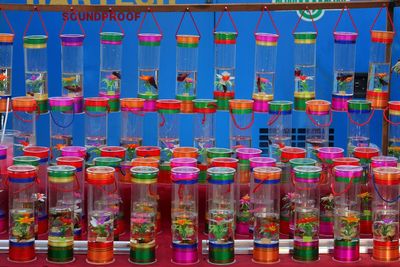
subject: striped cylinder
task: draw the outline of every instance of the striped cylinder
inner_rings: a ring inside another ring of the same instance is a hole
[[[198,149],[194,147],[177,147],[172,150],[172,157],[175,158],[185,158],[183,157],[190,158],[197,158],[198,156]]]
[[[142,166],[152,167],[159,168],[159,160],[155,158],[150,157],[148,158],[136,158],[131,161],[131,167],[135,167]]]
[[[231,149],[223,148],[218,148],[216,147],[212,148],[207,148],[207,162],[210,166],[213,158],[226,157],[230,157],[233,155],[233,151]]]
[[[198,245],[197,243],[191,244],[178,244],[172,243],[172,248],[173,252],[172,257],[172,262],[176,264],[195,264],[199,262],[198,255]]]
[[[397,159],[396,157],[388,156],[376,156],[371,158],[371,168],[373,169],[379,167],[397,167]]]
[[[354,240],[350,241],[344,240],[339,240],[335,239],[334,242],[334,247],[333,258],[337,261],[348,263],[355,262],[360,260],[359,244],[359,240]]]
[[[115,261],[113,252],[114,246],[112,241],[108,241],[110,242],[88,242],[88,248],[87,257],[86,261],[91,264],[101,265],[104,264],[110,264],[114,262]]]
[[[124,37],[124,34],[120,32],[101,32],[100,35],[100,43],[104,45],[122,45],[122,41]]]
[[[222,244],[213,242],[209,242],[209,254],[208,261],[213,264],[217,264],[222,265],[231,264],[235,262],[234,251],[234,242],[227,242]]]
[[[156,244],[155,242],[143,244],[135,244],[131,242],[130,247],[130,256],[129,261],[136,264],[151,264],[155,262],[156,262]]]
[[[276,161],[274,158],[266,157],[253,157],[249,159],[250,165],[250,169],[252,170],[257,167],[275,167],[276,165]]]
[[[161,152],[161,148],[156,146],[141,146],[136,148],[136,156],[139,158],[149,158],[147,157],[153,158],[160,159]]]
[[[61,148],[61,156],[73,156],[82,158],[86,159],[86,153],[87,149],[85,147],[81,146],[68,146]]]
[[[349,100],[347,103],[347,109],[348,113],[355,114],[360,114],[367,113],[371,112],[371,102],[366,100]]]
[[[264,264],[268,264],[277,263],[279,262],[279,243],[264,244],[256,242],[254,242],[253,253],[253,259],[252,257],[253,262]]]
[[[293,251],[293,258],[295,261],[306,262],[310,262],[319,260],[319,241],[315,241],[307,242],[302,241],[294,240]]]
[[[373,245],[372,258],[377,261],[384,262],[397,262],[399,259],[399,240],[395,239],[397,240],[387,241],[381,241],[375,240],[373,241]]]
[[[315,32],[295,32],[294,34],[293,32],[294,42],[296,44],[307,45],[312,44],[316,44],[317,37],[317,33]]]
[[[31,35],[27,36],[24,36],[23,41],[23,45],[25,49],[44,49],[48,46],[47,45],[48,36],[44,35]]]

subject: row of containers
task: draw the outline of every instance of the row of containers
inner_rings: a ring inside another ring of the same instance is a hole
[[[37,145],[36,121],[38,104],[33,97],[24,96],[12,98],[13,115],[12,119],[14,132],[7,130],[2,132],[1,143],[7,143],[11,147],[9,155],[20,156],[25,147]],[[84,99],[85,118],[84,143],[88,151],[88,160],[90,164],[94,158],[100,155],[101,148],[107,145],[109,108],[107,98],[101,97],[94,97]],[[170,160],[173,149],[180,147],[180,112],[182,101],[173,99],[157,100],[158,119],[157,128],[153,130],[158,132],[158,145],[161,149],[161,163],[162,169],[170,169]],[[73,131],[75,114],[73,109],[74,99],[67,97],[51,97],[50,102],[50,136],[51,162],[55,164],[55,159],[60,156],[62,147],[73,145]],[[316,149],[329,146],[329,131],[333,118],[333,114],[330,102],[323,100],[310,100],[306,102],[305,135],[307,157],[316,159]],[[144,110],[145,100],[138,98],[122,98],[121,103],[120,130],[120,145],[126,149],[126,161],[131,161],[137,153],[136,149],[143,145],[143,136]],[[280,148],[292,145],[292,113],[293,103],[289,101],[270,101],[269,106],[269,111],[266,117],[268,128],[269,156],[280,162]],[[198,160],[203,166],[206,162],[206,150],[216,146],[216,100],[208,99],[194,99],[193,145],[198,151]],[[370,147],[370,121],[374,114],[371,102],[366,100],[348,100],[347,105],[348,122],[347,127],[347,155],[351,156],[355,147]],[[252,147],[252,127],[254,123],[254,117],[253,100],[245,100],[235,99],[229,101],[230,109],[230,129],[229,134],[230,146],[232,150],[243,147]],[[388,113],[384,112],[382,120],[386,120],[389,124],[388,145],[388,154],[400,158],[400,101],[389,101]]]
[[[346,101],[353,98],[354,88],[356,45],[358,30],[353,22],[354,32],[333,30],[334,48],[333,81],[332,88],[332,108],[337,111],[346,111]],[[268,103],[274,99],[274,90],[276,79],[276,61],[279,32],[271,19],[277,33],[267,33],[255,31],[255,54],[254,81],[252,97],[254,101],[254,112],[268,112]],[[293,32],[294,42],[294,109],[305,111],[306,101],[315,99],[316,91],[316,44],[318,32],[314,23],[315,31],[307,32],[296,31],[297,23]],[[375,22],[371,27],[371,44],[368,77],[367,99],[371,101],[373,109],[386,109],[389,96],[389,84],[391,72],[391,47],[394,36],[394,31],[373,30]],[[214,31],[214,96],[219,110],[229,110],[228,101],[235,98],[236,68],[236,40],[239,32]],[[144,111],[156,111],[156,101],[159,95],[160,47],[163,35],[159,27],[159,33],[142,33],[138,32],[138,75],[137,96],[145,100]],[[120,105],[122,62],[122,47],[124,32],[121,27],[121,32],[100,32],[100,53],[99,96],[108,97],[110,111],[120,111]],[[195,34],[176,34],[176,99],[182,101],[181,112],[190,113],[194,111],[193,101],[196,97],[198,73],[198,47],[201,33]],[[24,35],[25,83],[26,94],[34,97],[38,104],[39,113],[48,113],[48,74],[47,35]],[[62,95],[74,98],[74,109],[77,114],[83,112],[83,91],[84,65],[83,46],[85,35],[82,28],[82,34],[61,34],[62,78]],[[0,95],[2,99],[0,109],[5,113],[9,108],[7,100],[11,95],[12,57],[14,34],[0,33]],[[261,12],[260,22],[265,12]],[[232,19],[233,28],[237,29]],[[343,14],[343,9],[338,22]]]
[[[279,244],[280,234],[293,239],[292,256],[295,261],[306,262],[317,261],[319,257],[319,241],[321,237],[334,237],[333,258],[341,262],[355,262],[360,260],[360,237],[373,237],[372,259],[387,262],[399,260],[399,195],[400,171],[395,157],[379,156],[379,150],[370,147],[356,148],[353,157],[343,157],[343,148],[327,147],[318,149],[318,160],[306,158],[306,150],[288,146],[281,150],[281,163],[269,157],[260,157],[261,150],[253,148],[240,148],[236,150],[237,158],[231,157],[232,151],[221,148],[210,149],[207,172],[206,201],[199,204],[198,185],[200,170],[197,166],[197,159],[190,156],[188,149],[179,151],[183,157],[176,157],[171,162],[174,166],[171,171],[171,203],[172,261],[181,264],[196,264],[199,260],[199,217],[206,222],[205,231],[208,235],[208,262],[216,264],[232,264],[235,260],[235,235],[254,239],[253,261],[261,263],[274,263],[279,261]],[[146,157],[134,159],[129,167],[121,169],[121,151],[108,151],[105,157],[95,158],[95,166],[85,168],[85,147],[66,147],[61,157],[57,158],[57,165],[47,166],[48,148],[32,147],[24,149],[26,156],[13,157],[13,164],[7,167],[7,146],[0,146],[0,165],[7,174],[5,186],[8,192],[9,206],[9,260],[16,262],[27,262],[35,260],[35,239],[46,234],[48,241],[47,260],[56,263],[66,263],[74,260],[74,240],[81,239],[83,233],[87,234],[87,262],[97,264],[114,262],[113,243],[123,231],[130,231],[130,262],[143,264],[156,262],[156,234],[160,229],[158,211],[159,200],[157,192],[159,173],[159,156],[154,155],[152,148],[147,146]],[[123,202],[121,191],[124,187],[130,189],[130,199],[126,195]],[[123,212],[121,206],[130,204],[130,215]],[[199,205],[206,205],[206,215],[199,214]],[[128,220],[129,230],[124,229],[123,221],[124,215]],[[5,232],[5,218],[7,213],[3,211],[2,227]]]

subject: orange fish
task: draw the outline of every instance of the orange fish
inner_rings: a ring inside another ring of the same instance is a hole
[[[29,145],[29,142],[25,141],[20,141],[20,144],[24,146],[25,147]]]
[[[385,73],[378,73],[374,76],[381,78],[383,78],[387,76],[387,74]]]

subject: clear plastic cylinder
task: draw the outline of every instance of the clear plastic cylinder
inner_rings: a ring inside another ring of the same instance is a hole
[[[333,79],[332,104],[332,109],[336,111],[347,111],[347,101],[353,98],[354,92],[354,79],[355,71],[356,49],[356,41],[359,33],[351,32],[334,32],[334,48]]]
[[[60,34],[61,44],[61,52],[62,92],[62,96],[69,97],[73,99],[73,109],[75,113],[83,113],[83,102],[84,88],[83,90],[84,82],[84,63],[83,42],[86,35],[80,34]]]
[[[197,91],[197,86],[198,58],[198,47],[200,39],[200,35],[177,35],[176,38],[177,43],[176,50],[176,99],[182,101],[181,110],[182,113],[193,113],[193,101],[196,97]]]
[[[33,97],[12,97],[13,115],[13,128],[14,132],[13,141],[13,156],[19,156],[23,155],[23,148],[28,146],[32,146],[36,145],[36,125],[37,113],[36,115],[37,106],[36,102]]]
[[[292,101],[271,101],[269,104],[269,115],[270,117],[268,123],[269,149],[269,156],[280,162],[280,149],[289,146],[290,148],[292,141]]]
[[[198,189],[197,180],[198,182],[199,169],[195,167],[176,167],[171,169],[171,178],[173,183],[172,188],[171,212],[172,248],[172,262],[179,264],[193,264],[199,262],[198,255]]]
[[[131,223],[130,227],[131,231],[130,236],[130,257],[129,261],[133,263],[145,264],[149,264],[156,261],[156,228],[157,206],[157,193],[156,186],[158,173],[158,169],[153,167],[147,167],[139,166],[131,168],[132,178],[131,201]]]
[[[229,100],[234,99],[235,94],[236,74],[235,76],[236,68],[236,39],[238,35],[236,32],[214,32],[214,92],[214,97],[217,101],[217,106],[218,110],[229,110]]]
[[[68,263],[74,261],[74,255],[73,251],[74,247],[74,193],[79,185],[76,180],[76,168],[72,166],[62,165],[48,167],[48,175],[49,195],[48,199],[49,205],[49,222],[48,245],[48,250],[47,261],[55,263]]]
[[[322,169],[316,166],[299,166],[294,168],[295,197],[294,204],[295,202],[294,221],[294,231],[293,260],[301,262],[308,262],[317,261],[319,258],[319,213],[320,209],[319,206],[320,202],[319,189],[320,176]]]
[[[72,156],[63,156],[57,158],[56,161],[57,165],[62,165],[71,166],[76,168],[76,179],[79,186],[75,187],[74,192],[74,216],[73,221],[74,227],[73,232],[74,230],[74,240],[82,240],[83,233],[86,233],[86,205],[84,205],[86,201],[85,194],[85,168],[84,159],[80,157]]]
[[[28,36],[25,36],[23,41],[24,45],[25,79],[25,87],[26,95],[34,97],[37,103],[37,109],[40,114],[47,113],[48,111],[48,73],[47,50],[47,44],[48,36],[42,35],[32,35]]]
[[[3,205],[0,206],[0,233],[4,233],[7,229],[7,209],[6,205],[7,191],[3,189],[1,193],[0,191],[0,197],[3,201]],[[0,177],[2,181],[6,181],[7,177],[7,170],[8,166],[7,157],[7,153],[8,147],[5,145],[0,145]]]
[[[334,260],[341,262],[348,263],[355,262],[360,260],[360,200],[358,196],[360,193],[360,183],[362,175],[362,168],[358,166],[346,166],[342,165],[334,167],[333,172],[334,177],[333,190],[335,196],[334,201]]]
[[[236,99],[238,100],[229,100],[230,120],[230,148],[234,150],[240,147],[251,147],[252,139],[252,126],[254,122],[253,100]]]
[[[139,158],[153,158],[159,160],[160,160],[161,150],[161,148],[157,146],[141,146],[136,149],[136,157]]]
[[[395,33],[392,31],[383,31],[371,30],[371,41],[369,61],[368,81],[367,88],[367,100],[371,101],[372,104],[372,108],[379,109],[384,109],[387,107],[389,98],[389,92],[391,69],[391,48]]]
[[[32,196],[35,192],[35,183],[37,183],[37,170],[34,166],[24,165],[13,165],[7,168],[8,178],[8,185],[9,197],[8,201],[9,205],[9,245],[8,260],[19,263],[26,262],[31,262],[36,260],[35,245],[35,225],[34,202]]]
[[[11,111],[10,105],[7,106],[7,99],[11,97],[12,93],[12,73],[13,63],[12,65],[13,57],[13,50],[14,34],[10,33],[0,33],[0,92],[0,111],[2,112]]]
[[[144,111],[157,111],[156,102],[159,95],[159,81],[160,59],[160,47],[161,41],[163,36],[161,34],[147,33],[139,33],[138,36],[139,43],[138,46],[138,97],[144,99],[145,99],[144,107]]]
[[[208,261],[214,264],[229,264],[235,262],[234,245],[234,238],[235,224],[234,219],[235,211],[234,207],[235,203],[234,196],[234,186],[233,188],[234,177],[236,170],[228,167],[213,167],[206,170],[209,176],[207,192],[208,218],[208,238],[209,242]]]
[[[255,65],[254,70],[255,74],[254,81],[252,98],[254,101],[254,112],[268,112],[268,102],[274,100],[274,92],[276,76],[276,69],[277,47],[279,35],[270,33],[266,33],[257,32],[255,35]]]
[[[368,147],[370,144],[370,125],[369,121],[373,115],[373,111],[371,109],[371,102],[364,100],[350,100],[347,102],[348,108],[347,139],[348,139],[347,152],[348,156],[352,156],[355,147]]]
[[[400,162],[400,101],[389,101],[388,103],[388,107],[389,107],[387,119],[389,122],[388,145],[388,155],[390,155],[396,157]]]
[[[108,122],[108,99],[103,97],[91,97],[85,99],[85,146],[87,150],[88,155],[86,159],[86,164],[91,164],[93,159],[94,158],[100,156],[100,148],[107,145],[107,138],[108,130],[107,132]]]
[[[38,176],[39,182],[36,193],[34,196],[35,200],[35,215],[37,219],[38,225],[37,230],[37,234],[40,235],[47,233],[48,227],[48,192],[49,194],[48,184],[47,169],[49,161],[49,148],[45,147],[37,146],[32,146],[23,148],[23,156],[34,156],[40,158],[38,169]]]
[[[115,168],[104,166],[94,166],[86,169],[87,195],[88,229],[88,249],[86,261],[93,264],[108,264],[114,262],[114,256],[113,252],[114,246],[114,203],[115,205],[114,195],[117,191],[116,181],[115,180]]]
[[[180,140],[179,141],[180,127],[180,121],[179,112],[180,114],[181,101],[169,99],[163,100],[157,100],[158,116],[158,144],[161,148],[161,161],[168,162],[172,155],[172,149],[179,146]]]
[[[307,157],[316,159],[316,156],[318,148],[325,147],[329,146],[329,130],[332,120],[332,113],[330,105],[330,102],[322,100],[311,100],[306,102],[306,113],[308,118],[306,126],[306,134],[305,132],[306,143]]]
[[[207,161],[207,149],[210,148],[215,147],[216,143],[216,120],[215,115],[217,107],[216,104],[216,100],[208,99],[196,99],[192,101],[194,106],[193,110],[194,114],[193,119],[193,128],[194,142],[193,146],[199,150],[198,164],[198,168],[200,169],[199,179],[199,183],[205,183],[206,179]]]
[[[280,214],[279,210],[280,206],[280,185],[281,169],[277,167],[257,167],[253,169],[253,178],[251,182],[251,202],[254,218],[254,229],[253,233],[254,237],[253,254],[253,261],[261,263],[275,263],[279,261],[279,220]]]
[[[236,151],[236,156],[238,160],[238,168],[236,177],[235,182],[235,204],[236,202],[235,213],[236,216],[235,220],[236,222],[235,226],[236,234],[241,235],[248,236],[250,233],[250,229],[254,222],[251,210],[250,185],[251,180],[250,177],[251,170],[250,165],[250,158],[260,157],[262,152],[260,149],[252,148],[237,148]]]
[[[55,163],[57,157],[61,156],[61,148],[73,145],[73,124],[75,116],[74,109],[74,99],[69,97],[52,97],[49,99],[50,119],[50,135],[51,159],[51,163]]]
[[[94,166],[100,166],[111,167],[115,169],[114,177],[115,183],[116,191],[109,195],[109,199],[108,201],[112,209],[114,220],[114,241],[119,241],[120,235],[124,234],[125,228],[124,222],[123,220],[124,216],[122,204],[122,200],[121,196],[122,196],[121,186],[119,182],[119,176],[121,172],[121,162],[122,162],[121,158],[113,157],[108,157],[100,156],[102,157],[97,157],[93,159]]]
[[[367,236],[371,236],[372,232],[372,207],[373,191],[371,178],[370,178],[372,174],[371,161],[373,157],[379,156],[379,151],[377,148],[369,147],[356,147],[354,150],[354,156],[360,160],[360,165],[363,169],[363,172],[361,180],[361,192],[359,195],[361,202],[361,220],[360,218],[361,235]]]
[[[322,147],[316,150],[317,154],[316,157],[318,158],[320,166],[322,167],[323,172],[321,176],[320,183],[320,236],[331,237],[333,236],[334,220],[334,195],[332,192],[331,186],[334,181],[333,172],[332,173],[333,165],[333,159],[340,158],[344,156],[342,148],[336,147]]]
[[[144,100],[139,98],[121,98],[121,125],[120,142],[120,146],[125,147],[127,151],[126,152],[126,161],[130,161],[137,156],[135,151],[137,147],[142,146],[143,142],[143,129],[144,114],[142,113],[144,105]]]
[[[121,71],[122,67],[123,49],[122,42],[125,34],[118,32],[100,32],[100,73],[99,96],[108,98],[109,111],[114,112],[120,110],[120,105],[121,83],[122,76]]]
[[[399,200],[400,169],[393,167],[378,167],[373,170],[374,195],[373,200],[373,246],[372,259],[382,262],[397,262],[399,259]]]
[[[317,32],[296,32],[293,34],[294,38],[294,82],[295,86],[294,93],[294,109],[304,111],[306,107],[305,101],[311,100],[315,98],[316,80],[316,48]]]
[[[8,129],[7,128],[4,132],[3,139],[1,143],[1,145],[3,145],[7,146],[7,167],[11,166],[13,161],[14,153],[14,140],[15,136],[19,134],[19,131]]]

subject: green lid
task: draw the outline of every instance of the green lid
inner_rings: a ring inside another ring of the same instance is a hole
[[[371,110],[371,102],[366,100],[349,100],[348,102],[347,100],[348,106],[348,110],[367,111]]]
[[[295,32],[293,35],[295,39],[308,40],[315,40],[317,37],[317,33],[315,32]]]
[[[214,32],[214,38],[218,40],[235,40],[237,38],[238,34],[235,32]]]
[[[270,101],[269,104],[269,110],[272,111],[291,111],[292,109],[293,102],[289,101]]]
[[[119,32],[102,32],[101,31],[100,36],[101,41],[121,42],[123,40],[124,36],[124,34]]]
[[[225,157],[232,157],[230,156],[234,153],[233,152],[231,149],[223,148],[219,148],[213,147],[215,148],[209,148],[205,151],[207,151],[207,156],[208,158]]]
[[[315,166],[317,162],[317,161],[311,158],[293,158],[295,159],[290,159],[289,162],[292,168],[299,166]]]
[[[211,106],[216,108],[216,105],[217,101],[213,99],[195,99],[194,101],[193,99],[194,107],[197,108],[203,109],[207,108],[210,108]]]
[[[46,44],[48,39],[48,36],[44,35],[28,35],[30,36],[25,36],[23,39],[24,44],[34,45],[41,44]]]
[[[13,164],[16,165],[26,165],[35,166],[39,166],[40,162],[40,158],[35,156],[17,156],[13,158]]]
[[[76,168],[72,166],[66,165],[58,165],[54,166],[51,166],[47,168],[48,172],[48,176],[50,176],[54,178],[62,178],[69,177],[74,175],[76,171]]]
[[[119,167],[121,163],[122,160],[120,158],[114,157],[97,157],[93,159],[94,165],[97,166],[115,167]]]

